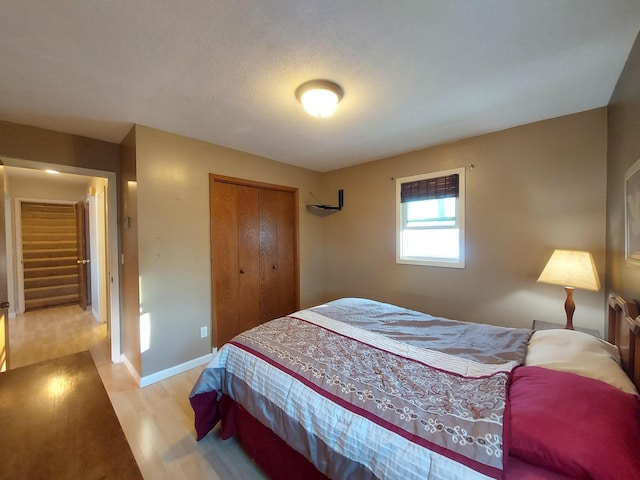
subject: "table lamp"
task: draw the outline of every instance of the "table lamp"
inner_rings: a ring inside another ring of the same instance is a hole
[[[573,298],[573,292],[576,288],[594,291],[600,290],[600,284],[597,271],[592,256],[589,252],[584,251],[562,250],[556,249],[545,266],[537,281],[538,282],[565,286],[566,295],[566,300],[564,305],[566,313],[566,323],[565,328],[574,330],[572,321],[575,308],[575,304]]]

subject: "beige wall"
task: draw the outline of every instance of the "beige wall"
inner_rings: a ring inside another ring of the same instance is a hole
[[[0,120],[0,156],[45,163],[93,169],[114,172],[118,173],[119,159],[119,146],[115,144],[80,136],[67,134],[25,125],[17,124]]]
[[[325,268],[326,300],[346,295],[370,297],[451,318],[529,328],[533,319],[564,323],[564,289],[536,283],[536,279],[554,248],[583,249],[593,253],[600,275],[604,279],[606,174],[606,112],[604,108],[510,129],[327,173],[323,179],[324,195],[331,199],[341,187],[345,192],[345,209],[326,218]],[[395,263],[395,178],[474,165],[474,170],[466,169],[466,268],[460,269],[399,265]],[[574,325],[604,330],[604,293],[577,291]]]
[[[138,248],[138,238],[137,229],[138,223],[137,200],[136,163],[136,127],[133,127],[121,144],[120,183],[119,209],[121,213],[120,232],[120,249],[124,263],[121,262],[121,314],[121,350],[133,368],[141,375],[142,367],[140,345],[140,325]]]
[[[12,176],[9,171],[7,175],[9,179],[12,199],[19,198],[32,200],[57,201],[73,202],[84,201],[88,195],[89,178],[85,184],[75,182],[60,182],[56,181],[57,177],[50,179],[26,178],[22,176]]]
[[[200,339],[200,326],[211,326],[210,245],[209,222],[209,173],[213,173],[298,188],[300,193],[300,279],[301,305],[305,307],[323,300],[324,284],[322,276],[323,252],[323,219],[307,212],[305,207],[310,191],[318,191],[321,174],[245,153],[137,125],[136,134],[139,263],[141,316],[150,324],[149,349],[142,353],[142,375],[145,376],[210,353],[210,338]]]
[[[625,173],[640,157],[640,34],[635,42],[608,106],[608,116],[607,223],[607,261],[606,284],[607,293],[620,295],[640,301],[640,267],[632,266],[625,262],[624,182]]]

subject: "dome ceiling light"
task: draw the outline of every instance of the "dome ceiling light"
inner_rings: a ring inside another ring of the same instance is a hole
[[[297,88],[295,94],[298,99],[307,113],[316,117],[327,117],[331,115],[335,112],[337,105],[343,96],[343,91],[340,86],[333,82],[326,80],[313,80],[304,83]]]

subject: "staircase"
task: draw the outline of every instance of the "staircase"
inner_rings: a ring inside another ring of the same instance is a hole
[[[73,205],[68,205],[22,202],[21,212],[22,218],[22,241],[24,280],[25,311],[48,307],[78,303],[78,279],[76,221]]]

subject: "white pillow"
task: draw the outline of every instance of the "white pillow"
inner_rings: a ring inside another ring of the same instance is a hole
[[[525,363],[527,365],[543,367],[555,370],[569,372],[583,376],[600,380],[618,388],[624,392],[638,394],[637,390],[620,366],[620,359],[617,347],[603,340],[594,337],[588,334],[572,330],[560,329],[553,330],[542,330],[534,332],[529,342]]]

